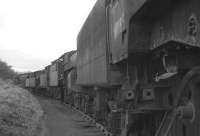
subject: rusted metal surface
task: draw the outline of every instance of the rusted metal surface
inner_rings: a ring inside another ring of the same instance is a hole
[[[75,68],[77,64],[77,52],[75,52],[71,55],[70,59],[71,67]]]
[[[29,79],[28,77],[25,81],[25,87],[29,87]]]
[[[145,52],[149,50],[149,43],[150,31],[150,27],[149,22],[138,22],[134,20],[131,20],[129,32],[130,32],[129,39],[129,45],[128,49],[129,53],[141,52]]]
[[[58,86],[64,83],[60,83],[63,82],[64,78],[64,67],[63,63],[64,65],[64,60],[65,54],[63,55],[56,60],[52,62],[53,63],[49,66],[50,67],[46,69],[48,72],[49,76],[48,78],[47,76],[47,81],[49,77],[49,85],[49,86],[53,87]]]
[[[45,72],[47,79],[47,86],[49,86],[49,82],[50,78],[49,73],[50,69],[50,65],[49,65],[45,67]]]
[[[45,72],[46,71],[42,71],[40,75],[40,87],[44,88],[47,87],[47,76]]]
[[[63,58],[64,59],[63,63],[64,67],[64,71],[66,71],[70,69],[71,67],[69,65],[69,61],[70,53],[66,53]]]
[[[64,71],[68,71],[69,70],[73,67],[75,66],[73,65],[77,65],[75,64],[72,65],[71,60],[70,61],[71,55],[72,57],[74,53],[75,55],[76,51],[70,51],[72,52],[68,52],[64,54],[63,59]]]
[[[121,130],[122,126],[121,128],[122,120],[122,113],[120,112],[113,112],[111,113],[110,114],[110,123],[109,121],[110,125],[111,126],[109,126],[111,131],[109,131],[113,134],[117,134],[115,135],[119,134],[117,135],[121,134]]]
[[[77,47],[77,84],[90,86],[91,85],[99,85],[104,86],[114,84],[114,83],[119,84],[119,80],[117,81],[113,77],[117,78],[121,76],[119,69],[115,67],[113,70],[113,68],[109,61],[110,57],[108,33],[108,30],[107,32],[109,26],[108,22],[108,9],[106,9],[106,7],[105,0],[98,0],[95,5],[82,28],[78,36]]]
[[[36,71],[35,73],[34,71],[35,84],[36,87],[40,87],[40,79],[41,71]]]
[[[199,38],[196,38],[200,35],[198,30],[199,26],[198,18],[199,14],[198,10],[199,8],[199,0],[185,1],[177,1],[167,0],[163,1],[155,0],[144,0],[140,1],[130,0],[118,0],[111,3],[110,10],[110,46],[112,59],[112,63],[116,63],[128,57],[128,54],[138,52],[146,52],[150,50],[158,47],[171,41],[176,41],[177,43],[181,43],[195,46],[199,46]]]
[[[29,87],[35,87],[36,83],[35,85],[35,77],[31,77],[30,79],[29,77]]]
[[[110,47],[111,57],[112,63],[116,63],[121,61],[127,58],[128,56],[128,54],[132,48],[133,46],[133,49],[137,49],[136,46],[137,45],[133,45],[130,40],[135,39],[137,39],[137,37],[133,36],[131,30],[131,24],[129,24],[130,21],[132,16],[136,14],[142,6],[143,7],[147,2],[147,0],[122,0],[115,0],[110,3],[109,14],[109,31]],[[138,30],[137,33],[138,35]]]
[[[76,92],[80,91],[80,90],[76,84],[77,76],[76,69],[74,69],[70,71],[67,77],[67,81],[68,93]]]
[[[32,87],[30,88],[36,87],[35,77],[35,73],[33,72],[34,73],[30,73],[28,77],[27,83],[28,87]]]
[[[149,42],[150,40],[152,24],[152,20],[156,17],[161,15],[160,14],[164,12],[164,11],[168,6],[171,0],[160,1],[158,0],[140,0],[142,1],[127,0],[125,4],[125,18],[126,26],[128,29],[128,45],[127,50],[128,54],[140,52],[146,52],[150,50]]]
[[[173,42],[177,44],[185,44],[198,47],[200,46],[200,41],[198,37],[200,36],[199,27],[200,24],[198,20],[198,16],[200,15],[199,10],[199,6],[200,2],[197,0],[193,0],[189,1],[185,0],[181,1],[174,1],[170,0],[162,1],[154,0],[150,0],[143,3],[143,4],[138,11],[133,10],[134,12],[127,11],[133,15],[130,20],[129,31],[129,39],[128,52],[132,53],[140,51],[147,51],[151,49],[154,49],[162,45]],[[130,5],[135,3],[130,0],[127,0]],[[125,16],[125,20],[127,21],[127,16]],[[127,12],[124,14],[127,15]]]
[[[78,64],[77,68],[78,74],[78,78],[77,80],[78,84],[104,84],[108,82],[107,76],[108,76],[107,70],[108,70],[107,64],[108,62],[106,54],[107,50],[106,43],[106,20],[105,13],[106,15],[105,4],[105,0],[98,0],[95,5],[82,28],[78,36],[77,50],[78,60]]]
[[[173,2],[170,9],[166,11],[166,12],[163,17],[159,18],[159,20],[156,20],[154,24],[152,26],[152,31],[150,44],[152,49],[156,48],[170,41],[174,41],[179,43],[186,44],[199,47],[200,45],[200,41],[198,37],[200,36],[199,28],[200,22],[197,20],[200,15],[199,9],[200,1],[196,0],[191,0],[189,1],[185,0],[177,2]]]
[[[38,71],[34,72],[35,77],[38,78],[40,77],[41,71]]]
[[[110,4],[112,5],[109,12],[109,24],[110,30],[109,28],[110,34],[110,49],[111,53],[112,63],[115,63],[125,58],[127,58],[128,49],[127,44],[127,29],[125,25],[125,12],[124,1],[120,0],[119,1],[115,1],[112,3]]]
[[[49,86],[58,86],[58,77],[57,64],[55,63],[50,66],[49,75]]]
[[[58,81],[59,83],[58,82],[59,85],[63,84],[64,76],[64,65],[63,67],[64,56],[63,55],[56,61],[57,65],[58,77]]]

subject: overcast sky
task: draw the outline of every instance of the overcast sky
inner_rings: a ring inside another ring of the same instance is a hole
[[[93,6],[96,0],[0,0],[0,59],[1,59],[11,65],[17,71],[32,71],[41,69],[48,65],[52,61],[60,56],[64,53],[68,51],[76,49],[76,37]]]

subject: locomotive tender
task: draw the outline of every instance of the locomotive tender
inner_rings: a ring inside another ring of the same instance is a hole
[[[54,97],[60,98],[65,102],[69,103],[94,118],[98,122],[102,124],[111,132],[115,135],[128,136],[200,136],[200,91],[200,11],[200,0],[97,0],[95,5],[83,26],[77,38],[77,51],[70,52],[63,55],[45,70],[48,73],[53,71],[61,71],[46,75],[47,85],[46,94],[50,94]],[[32,84],[28,87],[33,87],[33,75],[30,73],[29,83]],[[56,78],[54,88],[51,84],[51,78]],[[58,69],[52,68],[55,64]]]

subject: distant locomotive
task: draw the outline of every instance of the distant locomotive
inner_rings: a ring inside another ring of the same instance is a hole
[[[200,136],[200,91],[200,27],[200,0],[167,0],[163,1],[159,0],[97,0],[96,4],[89,15],[80,32],[77,39],[77,51],[68,52],[45,69],[47,75],[42,78],[47,80],[46,89],[46,95],[52,96],[60,99],[64,102],[71,104],[92,117],[98,122],[104,125],[113,135],[130,136]],[[34,87],[36,74],[31,73],[27,81],[28,87]]]
[[[69,73],[74,69],[76,62],[76,57],[74,58],[76,51],[72,51],[64,54],[59,58],[51,63],[51,65],[46,66],[43,70],[25,74],[27,75],[25,87],[30,89],[34,92],[58,99],[59,99],[63,98],[63,102],[68,90],[68,84],[75,84],[75,81],[71,83],[68,83],[67,79],[68,73]]]

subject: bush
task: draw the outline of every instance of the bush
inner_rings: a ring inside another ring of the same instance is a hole
[[[5,82],[4,81],[0,79],[0,136],[41,136],[43,133],[43,111],[39,103],[28,91],[9,83]]]
[[[5,62],[1,60],[0,61],[0,78],[5,79],[11,79],[12,80],[16,77],[17,73],[13,70],[11,66],[10,66]]]

